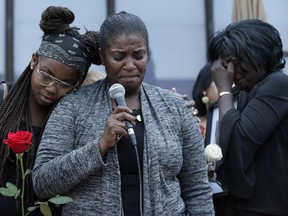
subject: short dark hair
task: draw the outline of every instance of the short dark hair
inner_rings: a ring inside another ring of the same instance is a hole
[[[285,68],[285,60],[283,57],[283,47],[280,35],[276,28],[270,24],[257,19],[248,19],[229,24],[224,30],[216,32],[210,41],[208,48],[208,58],[212,62],[219,58],[234,57],[241,62],[241,61],[245,61],[257,71],[262,70],[266,73],[270,73]]]
[[[125,34],[137,34],[142,37],[146,42],[147,49],[148,53],[148,58],[150,54],[149,41],[148,32],[146,26],[142,20],[137,16],[130,13],[124,12],[126,11],[121,11],[121,12],[109,16],[103,23],[100,28],[99,43],[99,47],[104,51],[110,40],[115,38],[120,35]]]

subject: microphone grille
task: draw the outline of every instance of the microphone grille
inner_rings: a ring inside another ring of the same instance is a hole
[[[114,99],[119,96],[122,95],[124,96],[125,94],[125,89],[121,84],[117,83],[113,84],[109,89],[109,93],[111,98]]]

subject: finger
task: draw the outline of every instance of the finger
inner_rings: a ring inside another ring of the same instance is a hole
[[[116,140],[118,143],[119,139],[118,138],[123,136],[127,137],[128,136],[124,122],[118,121],[114,119],[112,121],[110,120],[107,121],[106,124],[103,135],[102,136],[106,143],[110,145],[114,143],[115,143]]]
[[[121,122],[125,125],[124,121],[125,123],[125,121],[129,121],[130,123],[134,125],[136,124],[136,120],[135,116],[132,115],[126,112],[119,112],[121,113],[113,114],[113,116],[116,120]]]
[[[114,109],[113,114],[124,112],[128,113],[133,114],[133,111],[127,107],[123,106],[118,106]]]
[[[121,134],[117,134],[115,140],[115,142],[117,142],[121,140],[122,136]]]
[[[231,62],[229,62],[227,67],[227,71],[230,72],[232,72],[233,74],[234,70],[234,64]]]
[[[192,101],[185,101],[185,103],[186,107],[191,108],[193,108],[194,104],[193,102],[195,101],[190,102]]]
[[[185,94],[181,96],[183,97],[182,98],[187,101],[189,100],[189,96]]]
[[[190,100],[189,103],[193,106],[195,106],[195,101],[194,100]]]

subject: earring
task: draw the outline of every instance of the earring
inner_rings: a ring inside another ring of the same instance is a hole
[[[203,95],[202,100],[202,102],[207,105],[208,103],[209,105],[209,98],[206,94],[206,92],[203,92],[204,97]]]
[[[33,70],[33,68],[34,67],[30,66],[30,69]]]

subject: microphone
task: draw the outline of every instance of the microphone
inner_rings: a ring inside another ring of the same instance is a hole
[[[117,106],[125,106],[126,108],[125,93],[125,89],[121,84],[117,83],[114,83],[109,89],[109,93],[111,98],[115,100]],[[127,131],[131,140],[133,145],[136,146],[137,144],[135,133],[133,127],[133,126],[129,121],[125,121]]]

